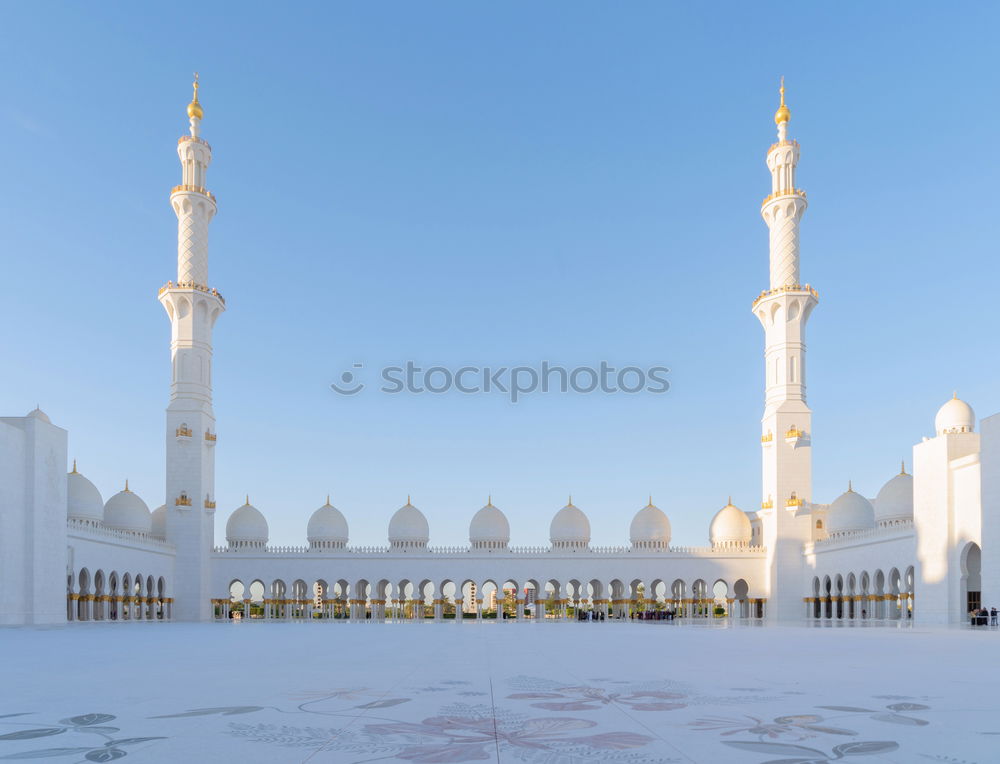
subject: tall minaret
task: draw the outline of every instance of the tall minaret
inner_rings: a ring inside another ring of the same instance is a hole
[[[752,306],[765,331],[765,408],[762,420],[762,533],[769,560],[767,613],[770,619],[790,620],[803,617],[802,544],[811,539],[811,519],[805,516],[811,496],[811,411],[806,402],[805,325],[817,301],[817,292],[807,284],[801,285],[799,262],[799,225],[807,204],[805,192],[795,187],[795,172],[799,157],[799,144],[786,135],[791,114],[785,102],[785,89],[782,77],[780,106],[775,114],[778,141],[768,150],[766,163],[772,177],[771,193],[763,200],[761,213],[770,230],[770,288],[759,295]]]
[[[214,542],[214,450],[216,439],[211,387],[212,327],[226,306],[220,294],[208,286],[208,226],[217,209],[214,196],[205,188],[207,169],[211,160],[211,146],[199,136],[203,110],[198,99],[199,86],[196,73],[193,99],[187,108],[191,134],[180,137],[177,149],[182,167],[182,184],[173,188],[169,200],[178,220],[178,278],[160,289],[159,298],[171,322],[171,350],[172,370],[170,402],[166,411],[166,473],[167,539],[176,546],[175,580],[173,588],[173,618],[181,620],[207,620],[210,616],[210,556]]]

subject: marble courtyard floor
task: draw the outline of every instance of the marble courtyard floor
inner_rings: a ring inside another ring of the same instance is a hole
[[[783,762],[992,762],[1000,760],[1000,631],[894,627],[768,627],[649,623],[257,623],[165,624],[136,622],[0,630],[3,660],[0,687],[0,760],[168,762],[466,762]]]

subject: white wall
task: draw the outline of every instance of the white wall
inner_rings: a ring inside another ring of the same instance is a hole
[[[67,432],[35,416],[0,419],[0,574],[0,624],[48,624],[65,622],[66,614],[66,527],[67,485],[66,476]]]

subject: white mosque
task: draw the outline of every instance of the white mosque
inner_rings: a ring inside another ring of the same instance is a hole
[[[370,621],[496,617],[567,618],[587,610],[617,620],[652,611],[669,611],[681,618],[797,620],[913,619],[925,623],[956,623],[983,600],[1000,601],[1000,414],[977,423],[971,406],[955,397],[939,408],[930,435],[914,446],[912,475],[903,468],[870,499],[848,488],[829,504],[814,502],[811,483],[811,411],[806,402],[805,326],[818,301],[817,291],[800,278],[799,227],[808,199],[794,182],[801,147],[787,135],[790,113],[783,96],[775,117],[778,140],[766,151],[772,186],[760,209],[770,232],[770,283],[751,305],[764,330],[765,404],[761,425],[761,507],[747,512],[729,504],[713,514],[707,547],[674,547],[668,516],[651,502],[634,514],[627,546],[594,547],[587,515],[570,500],[551,520],[549,547],[511,547],[509,521],[491,501],[471,516],[468,547],[433,548],[427,519],[409,500],[389,520],[387,546],[351,546],[347,518],[328,501],[308,518],[305,547],[270,547],[266,516],[248,502],[230,514],[224,547],[215,545],[214,455],[218,444],[211,389],[212,329],[225,308],[223,296],[208,284],[208,228],[217,208],[206,186],[212,148],[201,135],[202,112],[197,81],[188,112],[191,133],[177,140],[183,181],[172,189],[169,200],[178,220],[178,273],[158,293],[171,325],[172,380],[166,415],[165,491],[154,511],[128,486],[106,500],[74,464],[67,475],[67,434],[37,408],[23,417],[0,417],[0,624],[45,624],[82,621],[257,619],[366,619]]]

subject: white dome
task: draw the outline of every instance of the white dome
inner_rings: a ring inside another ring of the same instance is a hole
[[[935,418],[935,434],[962,432],[974,432],[975,416],[972,408],[965,402],[958,399],[956,394],[940,408]]]
[[[348,542],[348,524],[343,514],[335,507],[330,504],[328,496],[326,504],[317,509],[310,517],[307,528],[307,536],[310,546],[316,548],[343,548]]]
[[[550,541],[554,547],[585,547],[589,544],[591,531],[589,521],[585,514],[573,504],[570,498],[569,503],[557,512],[550,525]]]
[[[67,475],[67,518],[97,525],[103,521],[104,511],[104,501],[99,491],[90,480],[77,471],[74,462],[74,470]]]
[[[262,513],[256,508],[247,502],[232,513],[227,521],[226,530],[226,539],[230,547],[240,547],[261,548],[267,545],[269,534],[268,524]]]
[[[635,515],[631,523],[629,533],[631,544],[637,548],[669,548],[672,532],[669,520],[665,513],[653,504],[650,499],[649,503]]]
[[[469,538],[473,548],[503,548],[509,544],[510,536],[510,528],[509,523],[504,513],[490,502],[476,512],[470,523]]]
[[[104,506],[103,517],[103,523],[106,527],[114,529],[148,534],[151,529],[151,514],[145,502],[136,494],[129,490],[126,482],[126,488],[110,498]]]
[[[827,529],[830,536],[838,535],[871,529],[875,527],[875,512],[873,506],[866,498],[849,487],[848,491],[844,493],[830,505],[827,517]]]
[[[151,529],[150,533],[153,537],[165,540],[166,538],[167,508],[165,503],[152,512],[151,517]]]
[[[46,423],[51,423],[51,421],[47,414],[40,409],[41,408],[36,407],[35,409],[29,412],[26,416],[35,418],[40,420]]]
[[[409,502],[409,498],[407,503],[395,512],[389,523],[388,534],[390,545],[397,548],[402,547],[425,547],[429,540],[429,525],[423,513]]]
[[[750,543],[752,535],[752,527],[750,519],[744,512],[732,504],[731,501],[716,513],[710,524],[710,539],[712,546],[745,546]]]
[[[876,497],[874,506],[876,519],[879,524],[889,524],[902,520],[911,520],[913,516],[913,477],[904,471],[890,479],[881,489]]]

